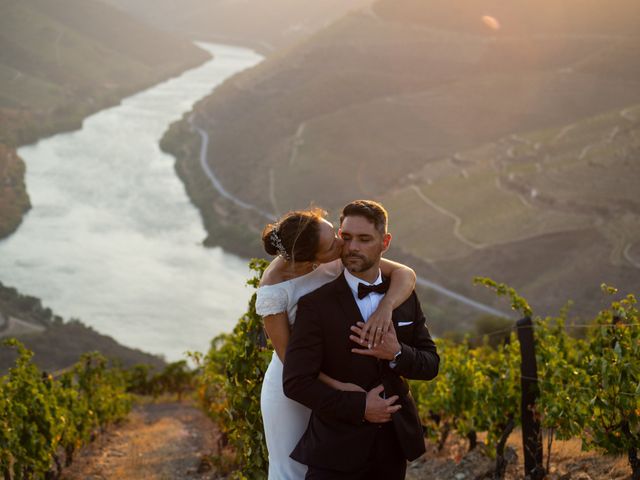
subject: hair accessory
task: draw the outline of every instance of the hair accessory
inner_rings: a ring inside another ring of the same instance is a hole
[[[272,243],[278,251],[278,254],[288,261],[290,260],[290,256],[287,252],[278,235],[275,228],[271,231],[270,238]]]

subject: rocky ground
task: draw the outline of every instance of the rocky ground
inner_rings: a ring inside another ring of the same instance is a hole
[[[136,406],[126,422],[111,429],[79,454],[70,468],[65,470],[62,478],[66,480],[174,480],[178,479],[193,480],[215,479],[222,480],[224,476],[216,472],[209,458],[219,452],[219,432],[214,424],[191,402],[160,401]],[[466,441],[452,436],[440,453],[433,444],[427,443],[428,451],[424,456],[410,464],[406,476],[407,480],[481,480],[491,478],[495,461],[486,455],[482,444],[470,454],[466,450]],[[581,451],[579,440],[565,442],[554,442],[550,473],[545,480],[627,480],[631,478],[631,472],[625,457],[606,457],[596,453]],[[505,480],[524,480],[519,432],[515,432],[509,440],[508,455],[509,460]]]
[[[136,406],[126,422],[103,435],[81,453],[70,468],[65,470],[62,478],[66,480],[167,480],[184,479],[194,480],[216,478],[206,458],[217,449],[218,430],[203,412],[189,402],[168,402],[166,403],[152,403]]]
[[[492,478],[496,461],[486,455],[482,444],[472,452],[467,452],[467,442],[454,437],[448,441],[443,451],[438,452],[435,445],[427,444],[428,451],[424,456],[409,465],[406,480],[483,480]],[[594,452],[582,452],[578,440],[563,442],[555,441],[552,448],[552,457],[549,466],[549,473],[544,480],[631,480],[631,471],[625,457],[607,457]],[[520,432],[514,432],[509,439],[506,456],[508,461],[505,480],[525,480]]]

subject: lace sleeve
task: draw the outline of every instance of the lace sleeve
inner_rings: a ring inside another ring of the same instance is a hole
[[[256,312],[262,316],[270,315],[287,311],[288,297],[287,291],[283,288],[276,285],[260,287],[257,292],[256,305]]]

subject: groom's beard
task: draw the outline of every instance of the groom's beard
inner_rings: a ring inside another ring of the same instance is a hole
[[[341,259],[345,267],[349,272],[354,273],[358,273],[366,271],[373,267],[375,265],[375,261],[360,254],[351,253],[342,256]]]

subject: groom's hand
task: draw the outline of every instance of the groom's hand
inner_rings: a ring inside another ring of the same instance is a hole
[[[366,401],[365,420],[372,423],[385,423],[391,421],[391,414],[397,412],[401,407],[401,405],[392,405],[397,401],[399,397],[395,395],[387,399],[382,398],[380,395],[384,390],[383,385],[380,385],[367,392]]]
[[[395,330],[392,326],[383,336],[381,342],[371,348],[366,348],[367,342],[363,342],[361,339],[362,328],[364,327],[364,322],[359,322],[350,328],[354,334],[350,335],[350,339],[354,342],[364,346],[364,348],[352,348],[352,353],[368,356],[372,356],[384,360],[393,360],[395,355],[400,349],[400,344],[397,339]]]

